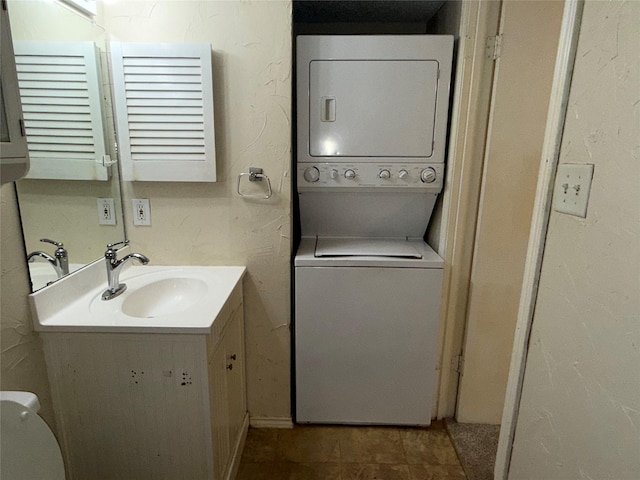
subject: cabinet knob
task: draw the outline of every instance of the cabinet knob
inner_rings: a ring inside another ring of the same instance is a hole
[[[232,370],[233,368],[233,364],[228,364],[227,367],[228,370]]]
[[[236,354],[232,354],[231,356],[230,354],[230,359],[232,360],[236,360],[237,357]]]

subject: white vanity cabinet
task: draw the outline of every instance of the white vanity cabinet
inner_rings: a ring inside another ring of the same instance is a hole
[[[42,333],[58,430],[69,480],[131,479],[178,480],[230,479],[235,475],[248,427],[244,364],[244,329],[242,282],[238,282],[207,334],[163,333]]]

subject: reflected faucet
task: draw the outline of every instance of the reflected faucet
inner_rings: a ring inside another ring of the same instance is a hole
[[[119,274],[124,264],[131,259],[136,259],[143,265],[149,264],[149,259],[144,255],[137,253],[131,253],[119,260],[117,258],[117,249],[112,248],[119,245],[128,245],[129,241],[124,241],[111,244],[107,244],[107,249],[105,253],[105,260],[107,272],[108,287],[102,294],[102,300],[110,300],[122,294],[127,288],[126,284],[119,283]]]
[[[41,242],[50,243],[57,247],[54,254],[55,258],[42,251],[35,251],[30,253],[27,257],[27,262],[33,262],[35,257],[41,257],[50,263],[56,272],[58,279],[69,273],[68,254],[62,242],[58,242],[53,240],[44,238],[45,239],[40,239]]]

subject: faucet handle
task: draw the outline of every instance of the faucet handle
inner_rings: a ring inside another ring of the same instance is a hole
[[[129,240],[122,240],[124,241],[113,243],[107,243],[107,250],[104,254],[106,258],[116,258],[116,252],[120,249],[118,248],[114,248],[112,247],[117,247],[118,245],[122,245],[124,246],[129,245]]]
[[[59,248],[64,247],[64,244],[61,242],[57,242],[57,241],[45,238],[39,240],[42,242],[49,243],[54,245]]]
[[[118,248],[114,248],[112,247],[116,247],[119,245],[129,245],[129,240],[122,240],[121,242],[111,243],[107,243],[107,250],[114,250],[118,251],[119,250]]]

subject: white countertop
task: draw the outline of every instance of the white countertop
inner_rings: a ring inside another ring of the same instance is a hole
[[[43,332],[137,333],[170,333],[205,334],[210,333],[212,325],[237,285],[241,282],[246,270],[245,266],[125,266],[120,276],[120,283],[127,283],[127,290],[115,299],[105,301],[100,298],[106,287],[106,274],[103,260],[80,271],[81,275],[72,275],[30,295],[35,330]],[[178,312],[146,318],[131,316],[122,312],[122,304],[141,287],[166,278],[183,278],[198,279],[206,283],[206,291],[200,300],[187,308]]]

